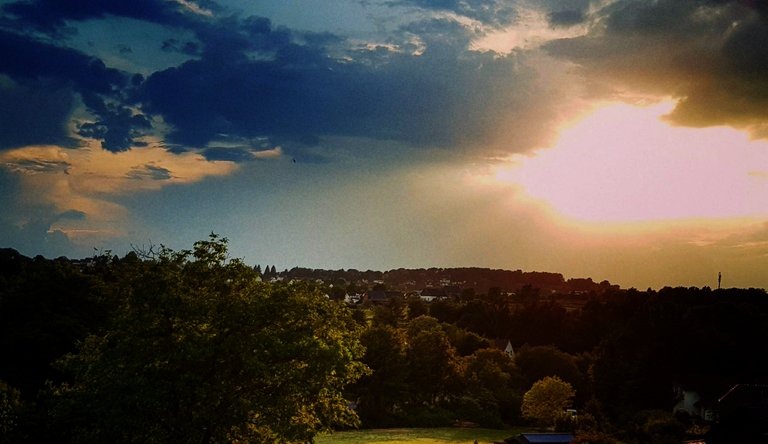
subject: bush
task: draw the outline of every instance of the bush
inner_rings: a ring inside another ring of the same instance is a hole
[[[450,411],[444,408],[427,406],[421,406],[417,407],[412,407],[402,411],[400,420],[397,423],[407,427],[429,428],[442,427],[450,427],[455,421],[455,415]]]
[[[499,409],[497,405],[490,400],[479,399],[472,397],[465,396],[454,400],[447,404],[446,407],[453,412],[456,420],[467,421],[474,423],[486,428],[503,428],[504,425],[499,414]]]
[[[610,435],[603,432],[593,431],[584,431],[576,434],[575,439],[570,444],[620,444],[620,441],[617,440]]]
[[[633,420],[635,436],[645,442],[658,443],[679,443],[685,435],[685,426],[672,415],[674,414],[661,410],[646,410],[638,413]]]
[[[19,391],[0,380],[0,443],[11,442],[10,440],[6,441],[6,438],[10,437],[18,424],[19,414],[21,410],[22,404]]]
[[[567,412],[561,412],[555,419],[554,427],[556,432],[565,432],[594,431],[599,429],[596,419],[590,413],[581,413],[577,415],[573,415]]]

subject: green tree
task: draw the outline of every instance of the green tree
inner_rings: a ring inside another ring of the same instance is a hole
[[[406,321],[407,317],[406,303],[403,297],[398,295],[395,295],[391,297],[382,305],[377,304],[373,305],[368,301],[367,306],[372,307],[373,317],[373,323],[376,325],[389,325],[397,327]]]
[[[345,308],[302,286],[272,285],[257,281],[255,271],[240,261],[227,259],[227,241],[212,234],[209,240],[196,242],[192,251],[174,252],[164,248],[155,259],[140,262],[121,272],[122,297],[120,307],[104,333],[87,337],[76,352],[59,359],[58,366],[72,375],[74,383],[61,386],[56,394],[55,418],[65,424],[71,440],[93,442],[283,442],[311,440],[315,433],[335,424],[355,425],[358,419],[342,395],[343,388],[360,377],[367,368],[358,360],[362,355],[358,326]]]
[[[551,346],[532,346],[525,345],[517,351],[515,358],[515,364],[519,367],[526,379],[528,386],[530,386],[535,382],[547,376],[556,376],[573,385],[578,387],[582,377],[580,372],[577,366],[575,357],[567,353],[560,351],[557,347]]]
[[[406,303],[408,311],[408,318],[413,319],[420,316],[429,314],[429,308],[426,302],[422,301],[420,297],[415,295],[411,295],[406,299]]]
[[[460,361],[446,334],[436,319],[428,316],[420,316],[410,322],[406,331],[408,346],[406,354],[409,372],[410,391],[415,400],[434,404],[437,399],[450,393],[457,381],[460,370]]]
[[[345,290],[341,287],[335,286],[330,288],[329,287],[328,292],[327,292],[331,300],[337,301],[341,301],[345,299],[346,294]]]
[[[389,325],[376,325],[366,330],[362,335],[361,340],[366,349],[363,361],[372,370],[371,374],[364,376],[355,386],[355,391],[360,397],[359,410],[364,426],[386,426],[393,416],[395,407],[407,400],[408,390],[406,380],[408,371],[405,352],[405,339],[402,331]]]
[[[0,443],[9,443],[13,442],[13,433],[18,424],[19,416],[22,406],[19,391],[8,385],[4,381],[0,380]]]
[[[490,348],[485,348],[476,351],[464,359],[463,379],[466,395],[476,399],[478,403],[484,406],[483,416],[475,422],[482,422],[482,418],[495,417],[508,422],[514,421],[519,414],[523,381],[523,377],[509,356],[501,350]]]
[[[540,424],[549,426],[554,424],[556,418],[561,414],[571,405],[571,400],[575,396],[575,392],[570,384],[556,377],[546,377],[534,383],[530,390],[524,394],[521,410],[523,417],[536,421]]]
[[[490,341],[475,333],[458,327],[452,324],[443,324],[443,328],[446,332],[451,343],[456,349],[457,353],[461,356],[468,356],[479,350],[488,348],[492,346]]]

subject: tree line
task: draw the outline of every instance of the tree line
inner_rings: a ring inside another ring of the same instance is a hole
[[[524,298],[493,291],[467,299],[438,300],[428,304],[413,296],[358,310],[372,313],[364,324],[363,343],[367,348],[363,361],[375,371],[357,384],[362,404],[359,414],[367,426],[435,424],[435,415],[442,415],[442,426],[460,417],[486,425],[520,423],[524,396],[539,380],[556,376],[575,390],[572,406],[579,410],[580,425],[566,417],[559,418],[564,429],[592,434],[589,442],[602,442],[595,437],[601,434],[628,442],[663,442],[650,439],[655,434],[672,434],[671,441],[680,442],[686,430],[703,430],[710,426],[697,417],[671,414],[677,401],[675,387],[698,392],[707,408],[716,408],[717,399],[736,384],[766,384],[768,361],[763,345],[768,338],[768,296],[763,289],[676,288],[666,287],[658,291],[616,290],[594,296],[578,309],[566,309],[550,298],[537,296]],[[511,342],[515,350],[514,359],[506,359],[498,340]]]
[[[590,292],[602,293],[609,290],[619,289],[619,286],[604,280],[598,283],[589,278],[577,278],[565,279],[561,273],[483,268],[477,267],[409,269],[402,268],[385,271],[347,269],[331,270],[296,267],[279,272],[273,267],[266,266],[263,274],[273,277],[278,276],[285,279],[318,280],[331,284],[347,287],[353,284],[350,291],[363,291],[377,281],[389,288],[406,292],[431,287],[449,286],[458,291],[470,288],[481,293],[496,287],[510,293],[527,286],[546,292],[568,293],[573,292]],[[257,270],[261,272],[261,265],[256,265]]]

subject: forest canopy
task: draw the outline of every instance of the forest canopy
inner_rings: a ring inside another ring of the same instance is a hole
[[[663,288],[657,291],[622,290],[603,283],[561,293],[510,280],[511,287],[443,287],[442,295],[429,302],[413,292],[391,291],[390,283],[351,271],[325,279],[302,279],[271,267],[250,266],[228,256],[227,240],[214,235],[181,252],[162,248],[132,252],[120,258],[107,252],[83,260],[28,258],[11,249],[0,249],[0,374],[0,444],[18,442],[306,442],[322,431],[352,427],[441,427],[464,423],[490,427],[551,424],[594,441],[596,436],[627,442],[654,435],[660,423],[679,442],[681,430],[709,427],[704,414],[719,410],[718,399],[735,384],[766,384],[768,358],[754,347],[767,341],[768,299],[763,289]],[[573,388],[572,405],[579,415],[562,415],[565,404],[546,409],[547,418],[526,414],[525,399],[537,382],[556,377]],[[676,418],[672,412],[684,391],[701,395],[700,411]],[[719,433],[729,442],[728,430],[746,430],[739,414],[722,410]],[[399,270],[404,277],[426,273],[439,277],[457,270]],[[348,294],[387,294],[386,300],[353,301]]]

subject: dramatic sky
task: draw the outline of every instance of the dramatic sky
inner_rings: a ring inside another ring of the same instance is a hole
[[[561,272],[567,277],[606,279],[625,287],[716,286],[719,271],[726,287],[768,287],[768,1],[743,0],[0,0],[0,245],[31,255],[85,257],[106,249],[122,255],[134,247],[162,244],[180,250],[213,231],[230,239],[231,254],[253,264],[293,267],[377,269],[470,266]]]

